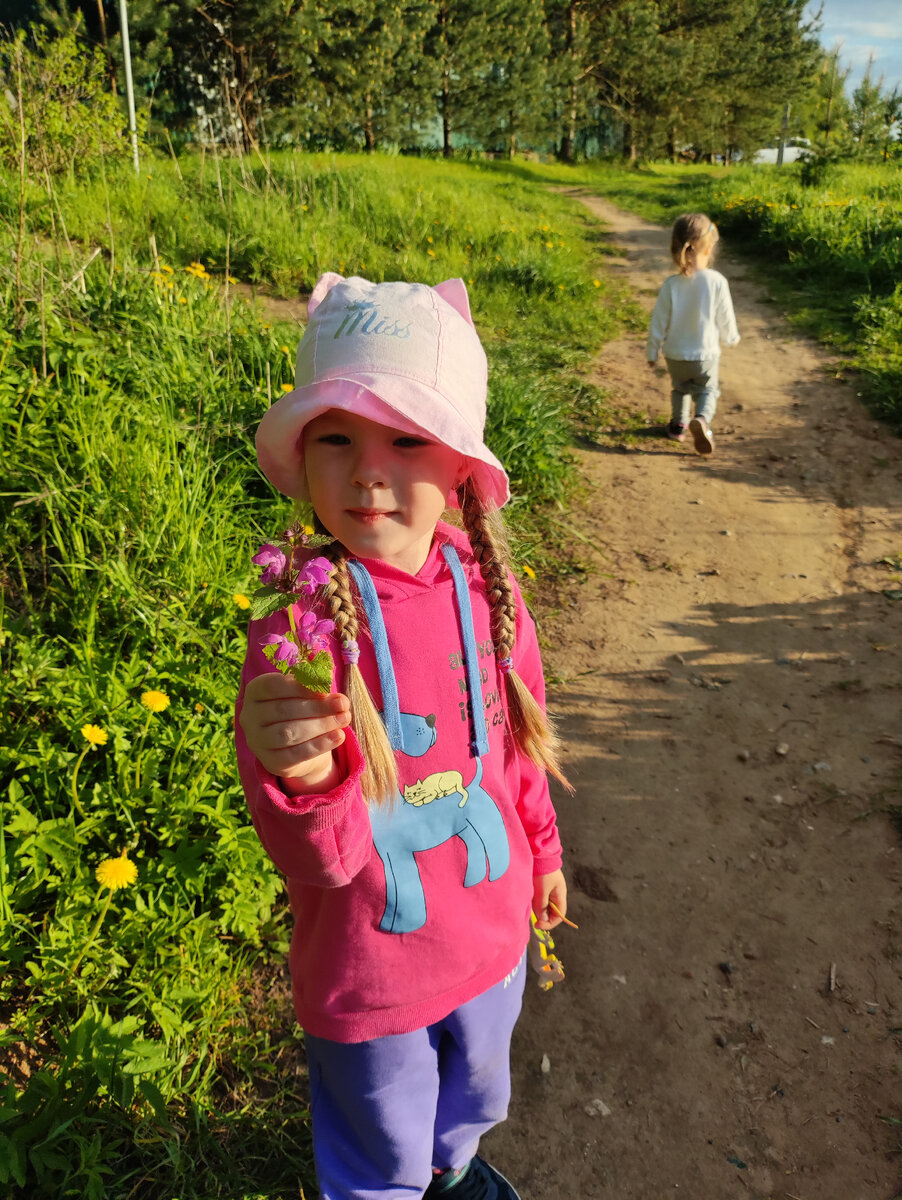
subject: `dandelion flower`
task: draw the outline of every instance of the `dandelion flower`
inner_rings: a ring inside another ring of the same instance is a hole
[[[532,567],[528,564],[524,563],[522,567],[524,573],[528,578],[532,579],[536,579],[536,574]]]
[[[289,355],[291,352],[288,346],[283,345],[280,349],[283,354]]]
[[[237,278],[227,274],[226,278],[227,282],[234,285],[239,283],[239,280]]]
[[[232,598],[237,607],[243,610],[250,608],[250,601],[248,597],[241,593],[235,593]]]
[[[98,725],[86,724],[81,729],[82,734],[89,744],[94,745],[103,745],[107,743],[108,739],[108,733]]]
[[[150,690],[143,693],[140,698],[141,702],[150,712],[159,713],[165,710],[170,704],[170,698],[164,693],[158,690]]]
[[[129,886],[135,882],[138,874],[136,865],[127,856],[127,851],[123,850],[119,857],[107,859],[100,863],[95,872],[96,880],[100,886],[108,888],[112,891]]]
[[[594,278],[593,282],[593,286],[597,288],[601,286],[600,280]]]
[[[194,706],[195,712],[198,714],[202,714],[204,711],[204,706],[200,702],[196,702]]]
[[[294,384],[286,382],[284,382],[280,385],[282,390],[285,394],[294,390]]]

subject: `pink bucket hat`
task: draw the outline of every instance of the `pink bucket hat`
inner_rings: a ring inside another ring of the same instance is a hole
[[[397,282],[376,284],[359,277],[346,278],[331,272],[320,277],[308,302],[308,324],[297,350],[295,388],[275,402],[261,420],[255,440],[260,468],[280,491],[294,498],[306,498],[302,444],[305,424],[330,409],[345,409],[371,420],[442,442],[468,458],[472,485],[483,500],[502,507],[509,498],[508,478],[500,462],[484,444],[488,363],[472,321],[466,289],[461,279],[450,279],[435,286]]]

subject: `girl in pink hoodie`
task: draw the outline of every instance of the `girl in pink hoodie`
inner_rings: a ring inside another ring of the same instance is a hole
[[[453,1200],[512,1200],[512,1184],[476,1154],[481,1135],[506,1116],[510,1091],[509,1045],[521,1003],[531,912],[541,930],[555,927],[566,912],[566,888],[547,771],[564,781],[544,711],[544,683],[534,626],[506,563],[498,511],[509,497],[506,473],[483,442],[487,369],[462,280],[426,285],[372,282],[329,274],[320,278],[308,305],[309,323],[297,353],[296,387],[268,410],[256,434],[259,465],[280,491],[311,503],[319,531],[333,539],[317,551],[291,540],[258,553],[269,593],[306,597],[252,623],[235,724],[239,766],[254,825],[273,862],[285,874],[295,922],[290,957],[295,1009],[304,1030],[311,1084],[314,1155],[322,1200],[387,1200],[448,1195]],[[321,691],[311,691],[280,671],[301,658],[327,665]],[[448,504],[460,507],[463,530],[440,520]]]

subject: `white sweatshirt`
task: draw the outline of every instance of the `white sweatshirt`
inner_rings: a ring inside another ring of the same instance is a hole
[[[724,276],[712,269],[705,269],[686,276],[675,274],[665,280],[654,307],[647,344],[647,359],[655,363],[662,348],[666,358],[684,361],[694,361],[720,357],[720,342],[729,347],[740,341],[728,284]]]

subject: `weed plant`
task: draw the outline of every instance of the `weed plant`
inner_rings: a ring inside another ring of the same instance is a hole
[[[267,405],[291,385],[297,328],[269,321],[245,284],[291,295],[308,289],[321,269],[433,281],[459,273],[470,283],[476,319],[492,360],[489,442],[512,471],[517,554],[527,574],[548,573],[556,560],[544,514],[564,512],[569,486],[567,425],[578,397],[582,419],[598,400],[575,373],[616,325],[618,301],[593,274],[593,246],[563,199],[479,169],[381,160],[304,159],[286,156],[263,163],[212,160],[156,161],[139,180],[110,166],[95,178],[48,188],[30,180],[21,214],[13,176],[0,176],[7,225],[0,227],[1,260],[17,264],[1,278],[6,334],[0,342],[0,426],[4,453],[0,705],[0,1193],[17,1199],[270,1200],[314,1192],[298,1044],[282,973],[288,930],[281,885],[249,823],[232,756],[232,708],[243,654],[252,549],[288,522],[289,512],[256,468],[252,434]]]

